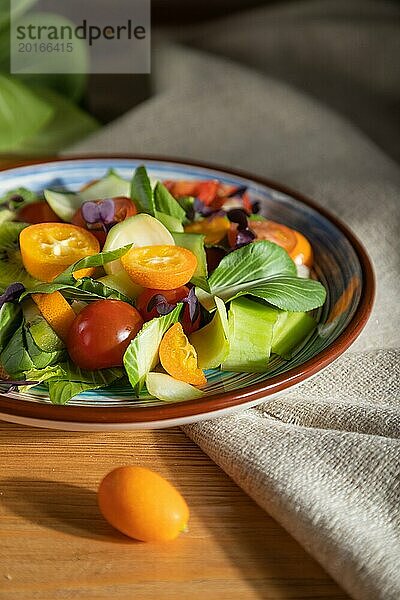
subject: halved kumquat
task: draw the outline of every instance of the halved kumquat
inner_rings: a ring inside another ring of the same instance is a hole
[[[99,242],[93,234],[83,228],[65,223],[43,223],[28,226],[21,231],[19,240],[22,259],[25,268],[31,276],[41,281],[50,282],[72,264],[82,258],[96,254],[100,251]],[[77,278],[91,275],[95,269],[89,268],[78,271],[73,275]]]
[[[180,287],[187,283],[193,275],[197,267],[197,258],[192,252],[182,247],[170,245],[154,245],[154,246],[132,247],[125,255],[121,257],[121,263],[131,278],[133,282],[143,287],[161,290],[168,290]]]
[[[206,384],[207,380],[202,370],[198,367],[196,350],[190,343],[184,332],[180,323],[175,323],[164,335],[160,345],[159,352],[160,362],[167,373],[176,379],[196,386],[200,386]]]

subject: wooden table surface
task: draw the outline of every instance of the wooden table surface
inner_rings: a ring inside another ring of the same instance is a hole
[[[348,598],[321,568],[277,523],[238,488],[202,451],[177,428],[158,431],[110,433],[72,433],[56,432],[0,423],[0,600],[30,600],[87,599],[106,600],[155,599],[193,600],[206,597],[210,600],[299,599],[312,598],[338,600]],[[95,491],[102,477],[112,468],[126,464],[144,465],[159,472],[182,490],[191,510],[189,532],[167,544],[146,544],[134,541],[120,534],[104,521],[97,507]]]

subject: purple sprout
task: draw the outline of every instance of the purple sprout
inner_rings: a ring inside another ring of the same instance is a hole
[[[160,316],[168,315],[176,306],[176,304],[169,304],[164,295],[160,294],[155,294],[150,300],[147,307],[147,311],[150,312],[155,308]]]
[[[192,323],[196,320],[199,314],[200,308],[198,299],[195,293],[195,288],[191,287],[188,296],[182,299],[182,302],[188,305],[189,316]]]
[[[242,209],[233,209],[227,212],[227,216],[229,220],[237,225],[237,235],[236,240],[235,249],[246,245],[253,241],[256,237],[253,231],[249,228],[248,217],[246,212]]]
[[[155,307],[157,311],[159,316],[163,316],[169,314],[176,307],[177,303],[171,304],[169,303],[164,295],[160,294],[155,294],[150,300],[147,306],[147,311],[151,312]],[[186,297],[179,301],[183,303],[188,305],[189,316],[192,323],[196,320],[199,314],[200,308],[199,303],[197,297],[195,293],[195,289],[193,286]]]
[[[18,301],[21,295],[25,291],[25,287],[22,283],[16,282],[8,286],[2,295],[0,295],[0,309],[6,302],[14,302]]]
[[[100,224],[106,232],[115,222],[115,204],[112,198],[96,201],[88,201],[83,204],[81,209],[83,218],[88,225]]]

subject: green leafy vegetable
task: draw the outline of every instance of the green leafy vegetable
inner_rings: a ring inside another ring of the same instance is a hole
[[[34,285],[37,281],[28,274],[23,265],[19,245],[19,237],[20,233],[27,225],[23,223],[9,221],[0,224],[0,289],[5,290],[11,283],[19,282],[27,286]]]
[[[119,258],[125,254],[131,248],[132,244],[129,244],[124,247],[109,251],[104,251],[94,255],[88,256],[75,262],[71,265],[53,281],[56,283],[74,283],[73,273],[79,270],[94,267],[102,266]]]
[[[177,201],[170,193],[166,187],[159,181],[154,188],[154,199],[155,209],[163,213],[171,216],[178,220],[181,224],[185,221],[186,217],[185,210],[181,207]]]
[[[97,389],[103,386],[101,383],[95,383],[91,384],[89,383],[77,382],[62,380],[50,380],[48,383],[49,396],[52,403],[58,405],[65,405],[74,397],[86,391]]]
[[[51,379],[57,379],[61,378],[65,376],[65,372],[59,364],[57,364],[40,369],[34,368],[28,371],[25,371],[24,375],[26,380],[41,383]],[[19,389],[20,392],[24,393],[34,386],[30,385],[20,386]]]
[[[194,347],[197,353],[198,365],[201,369],[209,369],[218,367],[227,357],[229,353],[229,338],[228,321],[224,302],[220,298],[215,297],[217,310],[211,322],[199,330],[190,335],[190,342]]]
[[[281,309],[289,311],[307,312],[323,305],[326,298],[326,291],[323,285],[317,281],[297,277],[280,276],[267,279],[263,285],[251,287],[246,291],[239,292],[235,297],[240,295],[247,294],[260,298]]]
[[[49,394],[51,402],[55,404],[65,404],[73,397],[85,391],[106,387],[118,379],[122,377],[124,373],[122,368],[114,368],[91,371],[84,371],[70,362],[60,364],[63,373],[62,378],[52,379],[48,379]]]
[[[21,323],[21,309],[19,305],[10,302],[6,302],[0,309],[0,352],[3,350],[10,340],[12,336],[20,325]]]
[[[30,334],[35,345],[44,352],[55,352],[63,349],[65,345],[45,319],[37,306],[31,299],[27,299],[21,304],[23,313],[25,331]]]
[[[128,375],[132,387],[138,392],[140,392],[144,384],[146,376],[156,365],[158,361],[158,352],[160,343],[163,336],[170,326],[178,321],[182,307],[180,302],[173,311],[166,315],[153,319],[145,324],[136,336],[130,343],[124,355],[124,365]]]
[[[25,371],[31,370],[35,366],[32,361],[26,348],[26,342],[22,323],[15,332],[2,352],[0,356],[0,363],[9,375],[15,376]]]
[[[204,392],[187,383],[177,380],[166,374],[155,372],[149,372],[146,377],[146,386],[149,394],[165,402],[177,402],[200,398],[204,396]]]
[[[240,291],[256,284],[257,280],[262,280],[277,275],[296,276],[296,268],[293,262],[285,250],[272,242],[262,240],[255,243],[251,243],[230,253],[223,258],[208,280],[212,293],[224,299],[225,301],[233,297]]]
[[[94,280],[87,277],[76,280],[75,284],[71,284],[60,282],[43,283],[32,287],[21,295],[21,299],[35,293],[45,293],[49,294],[59,290],[67,298],[79,301],[90,302],[105,298],[114,299],[118,299],[131,304],[131,299],[119,292],[119,291],[104,284],[98,280]]]
[[[274,325],[278,316],[278,310],[245,298],[237,298],[231,302],[228,318],[229,328],[230,351],[222,366],[223,370],[242,372],[262,372],[266,370],[271,350]]]
[[[65,350],[58,350],[46,352],[41,349],[35,342],[31,333],[29,329],[25,327],[25,337],[26,349],[32,362],[36,368],[41,369],[51,365],[54,365],[65,357]]]
[[[212,294],[221,297],[225,302],[244,295],[252,295],[284,310],[305,312],[321,306],[326,300],[326,291],[320,282],[302,278],[296,277],[296,267],[284,249],[269,241],[259,241],[256,243],[250,244],[231,253],[224,257],[209,279],[209,283]],[[204,294],[200,300],[207,309],[213,309],[213,303],[211,298]]]
[[[155,211],[155,217],[171,232],[183,232],[183,226],[180,220],[168,214],[159,211]]]
[[[155,206],[153,194],[150,181],[145,166],[139,166],[135,171],[131,184],[131,190],[130,197],[137,207],[139,212],[144,212],[154,216],[155,212]]]
[[[197,257],[197,268],[191,280],[193,284],[209,292],[210,290],[207,278],[207,263],[204,242],[205,237],[203,234],[189,233],[181,233],[173,232],[173,237],[176,245],[190,250]]]

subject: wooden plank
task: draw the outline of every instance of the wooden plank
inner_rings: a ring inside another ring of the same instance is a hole
[[[178,429],[144,432],[96,433],[72,433],[56,432],[0,423],[0,600],[57,600],[74,598],[103,600],[152,599],[196,600],[202,598],[230,600],[328,598],[332,600],[343,600],[347,597],[312,558],[270,517],[249,498],[190,440]],[[113,468],[125,464],[144,465],[159,472],[177,485],[187,500],[191,511],[188,533],[168,544],[145,544],[131,540],[116,531],[104,521],[97,507],[95,491],[103,475]]]

